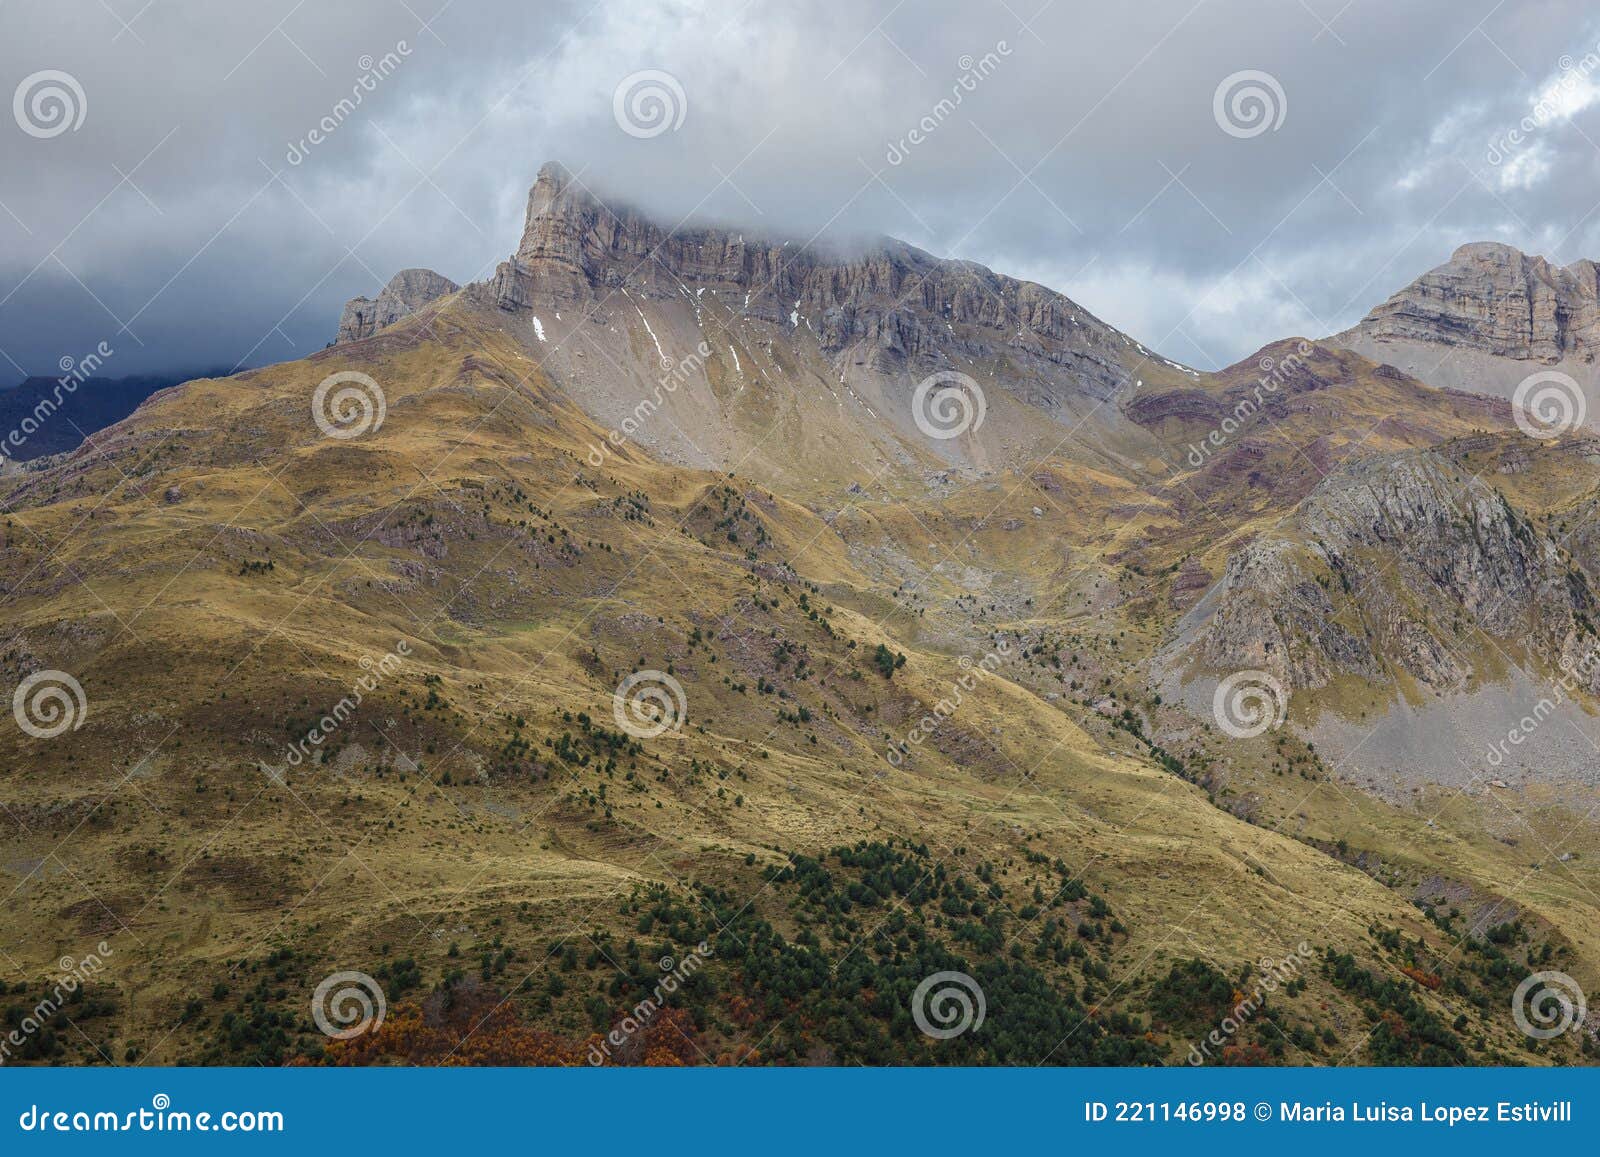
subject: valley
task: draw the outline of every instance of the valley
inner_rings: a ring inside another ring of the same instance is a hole
[[[835,250],[708,229],[669,231],[549,165],[538,173],[519,247],[489,280],[464,286],[419,269],[348,309],[331,346],[307,358],[160,391],[73,449],[0,476],[0,665],[12,686],[41,670],[71,675],[84,696],[68,730],[48,737],[8,728],[0,767],[5,960],[14,1019],[25,1018],[63,961],[96,949],[109,963],[30,1045],[30,1060],[96,1063],[588,1063],[614,1033],[603,1063],[1179,1064],[1273,972],[1271,991],[1214,1052],[1222,1064],[1571,1064],[1594,1060],[1593,1030],[1533,1038],[1511,1013],[1520,982],[1543,969],[1600,986],[1596,604],[1600,445],[1584,427],[1532,438],[1503,390],[1377,358],[1391,334],[1285,339],[1216,374],[1168,361],[1051,290],[892,241]],[[908,1008],[933,973],[976,981],[989,1029],[948,1039],[918,1029]],[[355,971],[380,988],[384,1025],[332,1041],[307,1009],[320,980]],[[661,1009],[640,1003],[693,954],[703,965]],[[1583,356],[1533,343],[1527,358]]]

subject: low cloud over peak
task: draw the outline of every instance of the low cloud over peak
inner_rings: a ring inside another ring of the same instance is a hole
[[[735,0],[645,5],[357,0],[336,6],[228,5],[172,0],[148,7],[70,0],[65,7],[6,8],[0,59],[15,113],[0,139],[0,371],[21,378],[106,341],[117,351],[108,373],[301,357],[325,343],[346,298],[376,294],[397,269],[426,266],[462,283],[485,277],[516,246],[527,190],[541,161],[558,156],[586,186],[639,205],[667,224],[713,222],[806,240],[885,234],[1053,286],[1152,347],[1192,365],[1224,365],[1289,332],[1335,332],[1468,240],[1502,240],[1563,263],[1600,252],[1590,201],[1600,154],[1600,32],[1581,3],[1548,3],[1539,22],[1435,0],[1405,6],[1157,3],[1095,14],[1055,4],[1032,16],[1002,4],[748,5]]]

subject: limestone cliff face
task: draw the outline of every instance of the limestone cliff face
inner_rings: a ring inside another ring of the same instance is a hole
[[[974,263],[941,260],[902,242],[886,238],[860,252],[847,253],[713,229],[666,229],[629,208],[602,204],[558,165],[545,165],[530,193],[524,235],[513,259],[501,264],[484,293],[504,310],[525,310],[542,301],[558,308],[597,303],[619,289],[648,298],[681,298],[693,288],[743,294],[742,316],[788,328],[804,317],[828,355],[865,343],[868,364],[883,372],[938,362],[943,357],[982,358],[1000,349],[1071,371],[1089,393],[1105,398],[1130,381],[1122,359],[1141,352],[1129,339],[1064,297],[1040,285],[1004,277]]]
[[[395,275],[375,299],[357,297],[347,303],[342,314],[335,344],[363,339],[415,312],[433,301],[457,291],[461,287],[432,270],[416,268],[401,271]]]
[[[1600,269],[1587,259],[1562,268],[1498,242],[1462,245],[1447,262],[1404,287],[1340,338],[1379,342],[1417,342],[1470,350],[1518,361],[1552,364],[1572,358],[1591,362],[1600,346]]]
[[[1342,466],[1310,495],[1286,526],[1251,543],[1232,557],[1222,580],[1191,617],[1187,632],[1195,654],[1208,666],[1222,670],[1254,668],[1270,671],[1290,690],[1320,688],[1343,674],[1385,683],[1398,671],[1435,690],[1461,689],[1471,677],[1493,667],[1496,647],[1551,665],[1573,660],[1588,645],[1597,605],[1581,570],[1571,565],[1556,541],[1513,508],[1501,494],[1432,451],[1379,456]]]

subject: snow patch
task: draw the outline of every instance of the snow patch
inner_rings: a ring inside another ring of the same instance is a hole
[[[547,340],[541,320],[537,316],[533,316],[532,322],[537,340],[543,343]]]
[[[658,352],[658,355],[664,365],[670,361],[665,353],[648,320],[640,307],[635,302],[635,307]]]

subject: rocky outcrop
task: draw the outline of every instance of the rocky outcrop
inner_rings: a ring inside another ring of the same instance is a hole
[[[359,340],[366,338],[408,316],[434,301],[459,290],[458,285],[432,270],[417,268],[400,271],[394,276],[374,300],[357,296],[345,305],[334,344]]]
[[[1401,670],[1428,688],[1460,690],[1478,669],[1492,667],[1497,645],[1552,665],[1571,661],[1589,644],[1597,605],[1582,571],[1567,562],[1557,542],[1514,509],[1504,496],[1434,452],[1414,452],[1346,463],[1315,490],[1281,531],[1257,539],[1231,558],[1224,577],[1193,614],[1188,636],[1204,664],[1218,670],[1267,669],[1290,690],[1320,688],[1343,674],[1380,682]]]
[[[1600,272],[1593,261],[1581,260],[1563,268],[1500,243],[1476,243],[1460,246],[1448,261],[1399,291],[1336,340],[1417,343],[1472,350],[1516,361],[1555,364],[1570,358],[1591,362],[1600,346]]]
[[[1089,393],[1104,398],[1130,382],[1123,358],[1142,349],[1068,299],[1040,285],[1004,277],[974,263],[938,259],[908,244],[887,238],[855,252],[776,241],[718,229],[665,229],[633,209],[603,203],[556,164],[543,167],[529,195],[525,230],[514,258],[502,264],[481,293],[504,310],[528,310],[537,302],[548,303],[550,311],[604,302],[620,288],[644,297],[675,298],[712,289],[739,304],[740,315],[786,328],[810,327],[829,356],[855,345],[874,369],[891,372],[910,364],[931,366],[952,355],[972,361],[1001,351],[1070,370]]]

